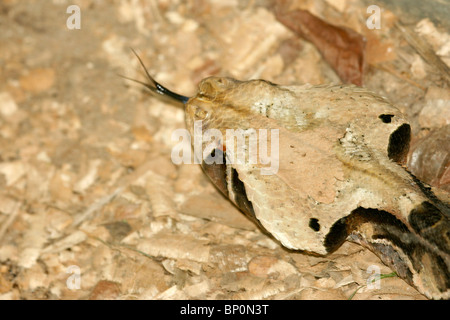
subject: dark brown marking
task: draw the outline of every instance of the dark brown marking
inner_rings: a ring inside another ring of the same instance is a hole
[[[407,170],[408,174],[409,173],[413,180],[417,185],[423,193],[442,213],[448,219],[450,219],[450,208],[449,204],[442,201],[438,198],[436,196],[433,192],[431,188],[427,186],[415,176]]]
[[[234,201],[236,206],[254,223],[267,235],[273,238],[273,235],[267,231],[257,218],[255,214],[253,206],[250,200],[248,199],[244,183],[239,179],[238,172],[233,167],[231,170],[231,187],[233,191],[234,195]]]
[[[253,219],[256,219],[254,210],[252,204],[247,197],[247,193],[246,192],[244,183],[239,179],[238,172],[233,168],[231,171],[232,178],[231,176],[232,187],[233,193],[234,191],[235,202],[238,207],[242,211],[248,216]]]
[[[324,243],[324,245],[328,253],[330,253],[334,251],[341,246],[346,239],[349,234],[349,232],[347,226],[347,217],[343,217],[334,223],[326,237]]]
[[[448,231],[450,230],[450,221],[441,212],[437,207],[429,202],[425,201],[412,210],[408,218],[413,229],[419,234],[441,250],[450,254],[450,247],[448,235]]]
[[[213,183],[224,195],[228,197],[228,192],[226,174],[226,154],[219,149],[214,149],[210,155],[208,155],[208,158],[213,158],[221,154],[223,159],[222,163],[217,163],[213,162],[212,164],[207,164],[204,159],[201,165],[203,170]]]
[[[431,270],[430,277],[434,278],[439,290],[444,293],[450,286],[450,273],[447,259],[449,251],[442,243],[436,246],[435,239],[443,238],[444,231],[436,228],[442,224],[442,219],[439,218],[437,208],[429,203],[417,209],[410,219],[416,226],[412,228],[421,231],[416,233],[408,228],[405,224],[387,211],[369,208],[358,208],[354,210],[347,216],[340,219],[334,223],[325,239],[324,245],[329,253],[336,250],[348,236],[353,240],[368,248],[378,255],[382,261],[396,271],[399,276],[412,285],[414,284],[412,276],[416,273],[422,273]],[[365,234],[359,227],[366,223],[371,223],[373,230],[370,235]],[[425,231],[438,232],[429,235]],[[430,218],[424,211],[432,213]],[[408,256],[405,261],[402,255]],[[387,242],[379,243],[380,239]],[[408,266],[410,262],[412,269]]]
[[[309,227],[315,231],[316,231],[316,232],[320,230],[320,225],[317,218],[311,218],[309,222]]]
[[[409,146],[411,137],[411,129],[409,124],[404,124],[399,127],[390,135],[388,149],[388,157],[394,161],[398,163],[402,163],[404,161],[407,154],[409,150]]]
[[[435,225],[443,218],[439,210],[435,206],[428,202],[424,202],[411,211],[409,218],[411,225],[416,232],[421,233],[422,230],[433,227]]]

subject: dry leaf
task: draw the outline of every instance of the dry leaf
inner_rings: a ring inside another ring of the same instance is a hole
[[[450,124],[449,124],[439,129],[434,131],[424,138],[415,143],[410,152],[408,158],[408,166],[412,173],[422,180],[433,186],[441,188],[450,192]]]
[[[54,69],[46,68],[47,69],[42,68],[38,68],[33,70],[26,75],[21,78],[20,81],[22,88],[33,93],[39,93],[47,90],[52,87],[55,81],[55,77],[56,77]]]
[[[321,53],[326,61],[332,66],[344,83],[350,83],[362,86],[363,82],[363,74],[365,62],[365,38],[356,32],[350,29],[331,25],[322,20],[305,10],[295,10],[289,11],[289,1],[283,0],[277,0],[275,7],[275,13],[278,20],[301,37],[313,43]]]

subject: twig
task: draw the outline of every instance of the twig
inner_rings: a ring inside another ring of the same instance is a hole
[[[124,191],[129,185],[152,169],[152,161],[150,160],[142,165],[132,173],[120,179],[118,183],[119,187],[118,187],[112,192],[102,197],[89,206],[84,212],[74,219],[72,227],[76,227],[91,216],[94,212],[102,208],[118,195]]]
[[[443,79],[450,85],[450,69],[434,51],[430,47],[428,43],[415,33],[408,28],[403,26],[399,23],[394,24],[402,33],[405,39],[418,54],[430,65],[438,72],[442,75]]]
[[[0,244],[2,241],[2,239],[6,233],[6,232],[9,227],[14,221],[18,215],[21,204],[20,202],[17,202],[14,207],[14,208],[5,223],[1,226],[0,231]]]
[[[378,64],[371,64],[371,66],[390,73],[396,77],[407,82],[412,85],[424,91],[426,91],[426,88],[418,83],[404,76],[397,72],[393,69],[389,67]]]

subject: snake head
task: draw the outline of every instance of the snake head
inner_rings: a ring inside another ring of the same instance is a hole
[[[263,230],[287,248],[314,254],[325,255],[337,249],[346,240],[358,243],[374,252],[403,279],[429,298],[450,299],[450,209],[447,203],[438,199],[433,192],[404,168],[402,162],[409,149],[410,126],[401,112],[382,97],[356,86],[326,85],[280,86],[264,80],[239,81],[230,78],[210,77],[200,83],[197,94],[190,98],[172,92],[153,80],[147,73],[151,84],[144,84],[151,92],[169,97],[185,105],[186,122],[196,150],[197,134],[209,133],[208,139],[200,139],[202,167],[216,187]],[[277,163],[277,170],[269,175],[261,170],[267,162],[235,161],[235,155],[242,151],[245,160],[258,159],[267,152],[259,147],[263,144],[270,147],[270,154]],[[257,148],[250,145],[256,132]],[[229,143],[241,137],[242,145]],[[228,134],[231,130],[235,135],[228,141]]]

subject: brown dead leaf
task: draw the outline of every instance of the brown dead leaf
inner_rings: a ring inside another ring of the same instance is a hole
[[[188,196],[179,209],[183,213],[200,218],[218,222],[232,227],[247,230],[255,230],[255,225],[237,210],[235,206],[225,199],[220,194],[214,193],[205,195],[204,194]]]
[[[33,93],[39,93],[48,89],[54,85],[55,79],[55,73],[54,69],[46,68],[39,68],[33,70],[28,74],[20,78],[20,83],[22,88]]]
[[[111,150],[112,149],[108,150],[113,157],[121,164],[126,167],[130,167],[134,168],[139,166],[143,164],[147,157],[147,153],[145,151],[141,150],[137,150],[129,149],[125,151],[119,151]]]
[[[0,273],[0,294],[6,293],[6,292],[10,291],[13,287],[13,283],[8,279],[8,275],[6,274]]]
[[[281,43],[279,50],[279,53],[281,56],[285,65],[289,65],[291,63],[297,58],[298,54],[299,53],[303,46],[300,39],[296,38],[290,38]]]
[[[421,139],[414,144],[408,158],[408,166],[412,173],[425,182],[431,185],[450,191],[450,151],[450,124],[449,124],[439,129],[434,131],[427,136]]]
[[[324,58],[333,68],[337,73],[343,82],[359,85],[363,85],[363,74],[365,63],[365,38],[353,30],[347,28],[334,26],[318,18],[305,10],[295,10],[289,11],[290,1],[286,0],[278,0],[274,8],[275,14],[278,20],[301,37],[313,43],[321,53]]]
[[[120,288],[119,284],[114,282],[104,280],[100,280],[97,284],[92,291],[89,297],[89,300],[106,300],[117,299],[117,298],[120,294]]]
[[[404,26],[400,23],[396,23],[396,27],[402,34],[404,38],[408,43],[436,72],[440,74],[443,79],[448,83],[450,83],[450,67],[446,65],[442,59],[436,54],[428,42],[424,39],[412,29],[406,26]]]
[[[249,262],[248,267],[249,272],[254,275],[260,277],[267,277],[273,266],[274,265],[279,261],[278,259],[272,256],[256,256]]]
[[[380,37],[373,33],[367,33],[366,59],[367,64],[371,65],[388,61],[392,61],[396,58],[396,54],[394,49],[394,44],[392,40],[382,40]]]
[[[143,141],[149,143],[150,143],[153,141],[153,137],[149,130],[144,126],[140,126],[136,127],[133,127],[131,131],[136,139],[136,140]]]

